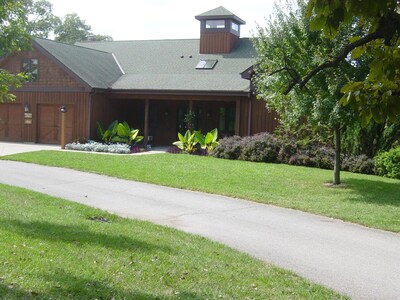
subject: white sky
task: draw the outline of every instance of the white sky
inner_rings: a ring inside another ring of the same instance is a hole
[[[256,24],[265,25],[265,18],[273,12],[274,0],[222,0],[218,1],[212,0],[116,0],[109,1],[98,0],[49,0],[53,5],[53,13],[60,17],[75,12],[91,26],[94,34],[108,35],[117,40],[175,39],[192,38],[199,38],[200,32],[200,22],[193,17],[197,15],[220,6],[224,7],[245,21],[246,25],[241,25],[241,37],[249,37],[256,33]]]

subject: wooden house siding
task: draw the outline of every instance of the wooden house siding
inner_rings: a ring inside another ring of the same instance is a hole
[[[252,135],[258,133],[264,132],[268,132],[273,133],[275,129],[279,124],[278,120],[278,116],[276,112],[269,111],[266,107],[265,101],[253,99],[251,101],[252,114],[251,121],[251,129],[250,133],[244,135]]]
[[[6,103],[0,104],[0,115],[6,111],[10,111],[9,107],[18,107],[18,113],[13,115],[11,120],[5,121],[21,124],[21,138],[17,135],[10,137],[5,137],[0,134],[0,140],[47,143],[54,144],[59,143],[60,137],[60,113],[59,108],[63,105],[67,105],[67,131],[66,129],[67,142],[71,142],[78,138],[89,136],[89,107],[88,102],[89,94],[81,92],[62,93],[60,92],[15,92],[16,97],[16,101],[12,103]],[[24,107],[28,107],[32,118],[25,118]]]
[[[200,53],[204,54],[221,53],[229,53],[233,48],[235,44],[239,39],[239,37],[229,32],[202,32],[200,39]]]
[[[32,49],[31,51],[26,51],[13,54],[8,57],[0,64],[1,68],[6,69],[15,74],[21,72],[22,60],[26,58],[38,59],[38,78],[37,82],[27,83],[23,86],[25,90],[32,89],[54,88],[58,88],[61,90],[69,89],[84,90],[84,85],[73,78],[63,70],[52,60],[36,49]]]

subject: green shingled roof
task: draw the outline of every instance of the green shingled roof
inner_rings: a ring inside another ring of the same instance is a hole
[[[254,63],[255,51],[250,40],[244,37],[238,41],[236,46],[230,53],[222,54],[199,54],[199,39],[167,40],[129,41],[99,42],[91,42],[77,43],[77,45],[105,52],[114,53],[125,73],[109,87],[119,90],[180,91],[221,92],[241,93],[250,91],[250,82],[242,78],[240,74]],[[213,70],[197,70],[196,66],[200,60],[208,60],[210,59],[218,61]]]
[[[61,43],[45,39],[35,38],[34,43],[48,53],[66,68],[72,72],[90,87],[93,88],[101,88],[105,89],[109,87],[120,78],[123,73],[119,67],[117,62],[112,53],[68,44]]]
[[[222,6],[221,6],[214,9],[198,15],[194,17],[198,20],[204,20],[209,19],[207,20],[218,19],[233,19],[237,21],[237,22],[241,24],[245,24],[245,21],[244,21],[228,10]]]

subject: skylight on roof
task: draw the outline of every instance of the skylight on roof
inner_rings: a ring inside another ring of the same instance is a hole
[[[196,69],[213,69],[217,63],[219,61],[217,60],[200,60],[196,66]]]

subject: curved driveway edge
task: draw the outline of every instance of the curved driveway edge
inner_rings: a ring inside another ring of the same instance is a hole
[[[400,235],[364,227],[320,216],[248,201],[130,181],[65,169],[8,161],[0,161],[0,183],[17,186],[99,208],[122,216],[145,220],[179,229],[187,232],[201,235],[230,246],[265,261],[292,271],[304,277],[356,299],[400,299]]]

